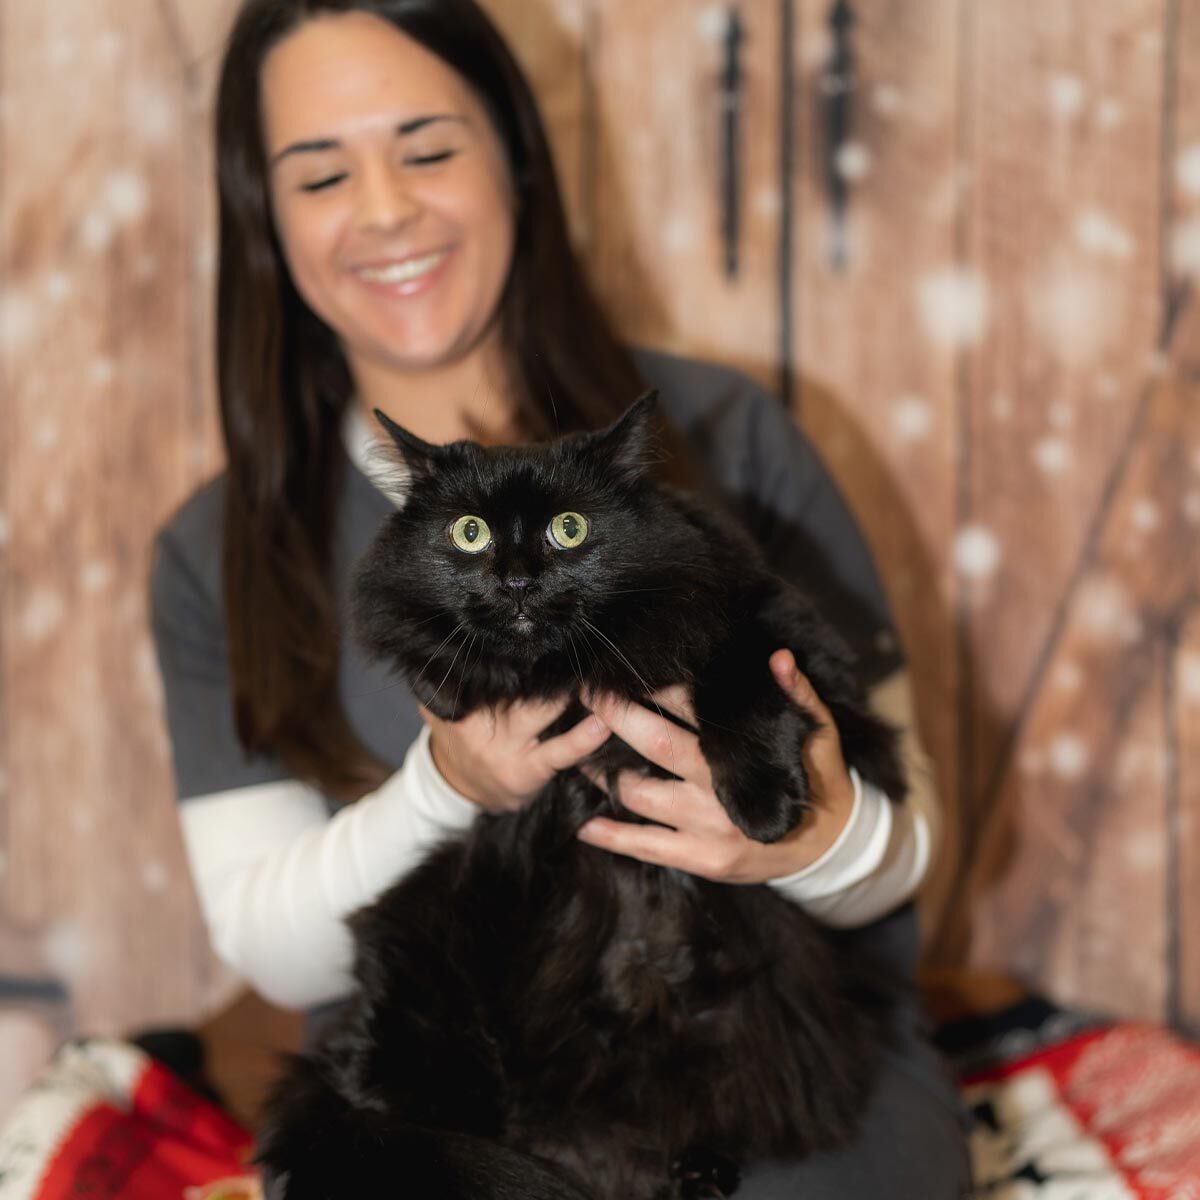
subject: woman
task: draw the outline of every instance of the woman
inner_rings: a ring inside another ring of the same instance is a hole
[[[670,827],[594,820],[579,835],[599,847],[734,883],[767,883],[911,970],[916,935],[909,898],[927,869],[934,818],[927,788],[898,813],[847,770],[832,725],[809,746],[809,767],[821,802],[811,823],[772,847],[745,840],[723,814],[695,740],[646,709],[597,698],[593,718],[542,744],[536,738],[561,707],[526,704],[448,724],[423,711],[344,638],[348,572],[394,503],[369,480],[375,407],[429,441],[519,442],[606,423],[647,384],[660,387],[679,466],[742,510],[779,572],[818,582],[886,703],[907,695],[879,585],[857,529],[814,454],[775,403],[735,373],[621,347],[591,296],[571,250],[543,128],[528,87],[503,43],[472,0],[249,0],[238,17],[226,55],[217,108],[221,248],[218,306],[218,377],[228,468],[175,515],[159,535],[152,585],[155,634],[164,684],[185,843],[215,948],[265,996],[284,1006],[313,1007],[348,993],[350,944],[342,918],[381,893],[446,832],[465,827],[480,809],[515,809],[614,732],[651,758],[665,728],[681,783],[670,794]],[[738,1195],[957,1197],[966,1184],[957,1104],[909,1013],[853,1150],[797,1163],[755,1164]],[[668,800],[661,784],[625,778],[619,790],[628,808],[661,820]],[[828,716],[785,650],[769,664],[792,701]]]

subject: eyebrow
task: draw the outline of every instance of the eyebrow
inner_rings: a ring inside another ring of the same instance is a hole
[[[292,143],[276,154],[271,161],[272,167],[289,155],[310,152],[318,152],[339,149],[343,144],[332,137],[299,141]],[[443,121],[464,124],[468,123],[467,117],[451,114],[430,114],[413,118],[396,125],[395,132],[397,136],[404,136],[413,133],[432,124]]]

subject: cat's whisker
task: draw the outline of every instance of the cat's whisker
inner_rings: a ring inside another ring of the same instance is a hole
[[[467,644],[467,649],[464,658],[464,665],[461,671],[452,709],[451,721],[458,719],[458,703],[461,696],[463,685],[469,666],[470,653],[475,644],[478,634],[473,632],[470,640]]]
[[[424,665],[414,678],[413,681],[414,691],[416,686],[424,677],[426,672],[436,657],[451,639],[466,625],[466,621],[460,621],[451,632],[439,645],[432,653]]]
[[[577,590],[589,592],[591,594],[606,597],[615,595],[681,591],[678,587],[673,586],[642,588],[614,589],[595,587],[580,583],[575,585]]]
[[[644,689],[647,698],[664,720],[669,720],[661,707],[653,697],[652,690],[643,677],[614,642],[589,620],[581,617],[582,622],[613,649],[622,663],[632,672]],[[673,741],[669,736],[668,740],[671,748],[671,769],[673,774],[679,774],[674,770],[675,764]]]
[[[430,699],[425,703],[428,708],[436,698],[452,671],[459,655],[462,651],[463,647],[466,643],[464,639],[464,642],[458,646],[446,672]],[[465,621],[459,626],[465,625]]]
[[[585,685],[581,666],[573,636],[569,630],[567,632],[568,644],[570,648],[576,675],[580,683],[581,691],[585,689]]]

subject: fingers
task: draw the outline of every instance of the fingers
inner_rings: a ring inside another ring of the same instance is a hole
[[[608,728],[642,756],[683,779],[711,789],[711,777],[707,763],[700,750],[697,736],[675,725],[664,717],[636,703],[621,700],[608,694],[597,694],[589,697],[589,706]]]
[[[634,771],[622,771],[616,778],[615,795],[623,807],[641,816],[681,831],[712,836],[725,836],[736,830],[715,794],[685,781],[660,779],[639,774]],[[585,774],[598,786],[605,790],[604,781],[594,769],[583,768]]]
[[[690,692],[686,685],[678,684],[658,690],[652,694],[651,699],[655,704],[691,725],[694,729],[698,727]]]
[[[798,670],[793,654],[789,649],[776,650],[770,657],[769,665],[776,682],[795,704],[807,710],[824,726],[833,726],[833,720],[831,715],[806,676]]]
[[[599,817],[587,822],[578,832],[578,837],[587,843],[612,852],[638,859],[644,862],[686,870],[692,870],[686,863],[691,861],[689,840],[674,830],[652,825],[642,825]]]
[[[593,714],[589,714],[567,731],[544,742],[539,749],[539,755],[544,763],[553,771],[559,771],[575,765],[599,748],[611,735],[612,731]]]

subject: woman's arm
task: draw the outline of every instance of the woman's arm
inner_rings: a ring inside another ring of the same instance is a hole
[[[819,859],[791,875],[774,878],[767,882],[829,924],[841,927],[864,925],[913,897],[926,876],[938,846],[939,818],[932,766],[917,737],[910,685],[906,671],[897,671],[870,693],[871,708],[901,731],[900,749],[910,787],[904,804],[898,806],[851,771],[856,793],[851,811],[835,842]]]
[[[847,504],[816,452],[778,402],[750,379],[724,368],[644,352],[638,360],[649,382],[657,384],[696,456],[724,494],[733,496],[773,571],[803,588],[832,619],[855,655],[875,711],[900,728],[911,793],[901,808],[848,772],[839,748],[825,748],[815,772],[826,801],[803,837],[765,848],[735,830],[709,790],[694,791],[687,814],[680,814],[680,796],[655,795],[654,781],[623,780],[622,795],[634,810],[677,827],[681,819],[688,827],[684,838],[667,829],[646,835],[648,827],[595,822],[586,836],[606,848],[730,882],[768,882],[830,924],[849,926],[867,923],[910,898],[926,876],[937,844],[938,809],[932,773],[917,738],[907,674],[884,592],[868,548]],[[651,719],[639,750],[649,758],[655,737],[679,736],[654,727],[660,719],[642,709],[631,715],[605,709],[601,714],[627,742]],[[812,703],[811,689],[802,678],[794,700]],[[794,690],[777,674],[784,691]]]
[[[427,734],[417,738],[402,767],[376,791],[331,817],[322,793],[290,777],[284,765],[271,755],[246,755],[234,728],[224,626],[212,576],[166,531],[156,541],[150,584],[151,627],[160,668],[183,836],[196,887],[215,951],[267,998],[283,1006],[302,1007],[342,995],[349,989],[350,940],[342,922],[348,913],[371,900],[422,857],[438,838],[469,825],[478,808],[447,785],[430,759]]]
[[[496,721],[467,719],[452,729],[435,721],[448,741],[442,748],[448,767],[461,767],[470,798],[446,781],[431,755],[431,729],[423,726],[400,768],[381,787],[331,816],[321,792],[290,777],[282,763],[268,755],[246,756],[234,730],[224,631],[215,594],[168,533],[157,542],[151,581],[152,627],[163,685],[184,840],[191,871],[214,949],[266,998],[284,1007],[307,1007],[349,992],[352,943],[343,919],[370,902],[420,862],[439,839],[467,828],[480,808],[499,809],[519,806],[555,772],[591,752],[608,733],[587,719],[559,736],[540,743],[537,733],[559,713],[555,705],[514,705]]]
[[[370,903],[421,861],[438,841],[469,826],[479,808],[447,785],[432,762],[427,728],[412,746],[401,769],[376,790],[329,817],[324,798],[315,790],[291,779],[187,799],[181,806],[181,823],[189,864],[214,949],[266,998],[283,1007],[304,1008],[334,999],[351,990],[352,941],[344,920],[353,910]]]

